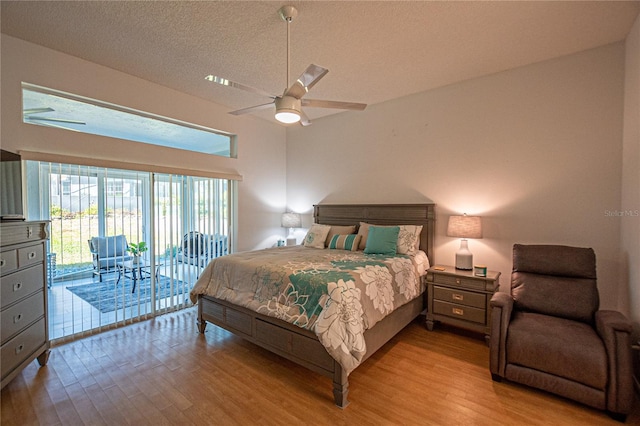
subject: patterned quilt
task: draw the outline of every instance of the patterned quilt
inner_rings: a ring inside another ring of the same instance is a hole
[[[429,267],[427,256],[421,251],[415,256],[400,255],[392,256],[365,254],[361,251],[356,252],[293,246],[238,253],[214,259],[206,268],[190,293],[191,300],[196,303],[198,294],[209,295],[291,323],[305,329],[313,330],[327,350],[349,374],[360,362],[367,351],[363,332],[374,325],[392,311],[423,293],[424,287],[421,278]]]

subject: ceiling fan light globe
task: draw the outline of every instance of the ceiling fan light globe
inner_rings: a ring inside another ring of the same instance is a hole
[[[298,112],[294,110],[281,110],[276,112],[275,117],[277,121],[287,124],[291,124],[300,121],[300,116]]]

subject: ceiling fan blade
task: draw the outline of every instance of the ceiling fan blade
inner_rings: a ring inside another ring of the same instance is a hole
[[[364,110],[368,104],[350,102],[330,101],[326,100],[308,99],[302,99],[302,106],[325,108],[347,109],[350,110]]]
[[[275,99],[276,96],[262,90],[226,79],[222,77],[211,75],[205,76],[205,80],[225,86],[233,87],[239,89],[256,94],[267,97]]]
[[[270,107],[275,103],[271,102],[270,102],[268,103],[254,106],[234,111],[229,112],[229,114],[236,115],[240,115],[257,111],[269,108]]]
[[[42,107],[40,108],[31,108],[25,109],[23,110],[23,114],[35,114],[48,112],[52,112],[55,110],[54,109],[47,107]]]
[[[86,125],[86,123],[81,121],[68,119],[56,118],[51,118],[32,116],[28,116],[27,115],[26,120],[33,121],[42,121],[57,122],[62,123],[73,124]]]
[[[311,125],[311,122],[309,118],[304,112],[305,111],[300,110],[300,124],[305,127]]]
[[[286,90],[285,95],[294,97],[300,99],[323,77],[327,74],[329,70],[325,68],[312,64],[307,67],[307,68],[295,82]]]

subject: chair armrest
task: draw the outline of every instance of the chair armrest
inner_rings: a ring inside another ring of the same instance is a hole
[[[506,341],[507,331],[511,317],[514,301],[511,295],[507,293],[498,291],[494,293],[490,302],[491,308],[491,328],[490,349],[490,370],[493,376],[505,377],[506,359]]]
[[[492,307],[496,307],[505,308],[511,310],[513,305],[513,298],[509,293],[503,292],[497,291],[499,292],[494,293],[490,301]]]
[[[632,323],[620,312],[609,310],[600,310],[595,313],[595,323],[597,332],[603,341],[609,362],[609,379],[607,395],[607,408],[610,412],[626,414],[630,412],[634,401],[633,386],[633,374],[631,341]]]
[[[97,250],[95,249],[91,239],[90,239],[86,241],[88,241],[89,248],[91,253],[93,254],[97,254]]]

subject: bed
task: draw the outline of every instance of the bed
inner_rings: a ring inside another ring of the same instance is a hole
[[[236,254],[215,259],[208,265],[191,292],[191,299],[198,304],[198,329],[203,334],[208,323],[212,323],[270,351],[318,373],[332,378],[335,404],[342,408],[348,406],[349,374],[420,314],[426,306],[424,298],[424,275],[418,278],[420,289],[395,297],[397,305],[390,313],[379,304],[374,307],[384,314],[379,318],[369,319],[371,323],[362,328],[362,334],[349,339],[349,348],[331,346],[327,337],[345,332],[333,331],[318,319],[317,323],[310,320],[314,315],[305,311],[302,319],[286,317],[278,313],[278,307],[291,303],[286,301],[279,305],[275,299],[273,311],[265,311],[266,303],[256,311],[251,298],[260,298],[254,295],[243,295],[246,288],[258,294],[262,291],[256,281],[270,281],[262,277],[238,274],[238,281],[245,281],[237,288],[220,288],[220,281],[236,274],[229,264],[235,255],[235,262],[248,264],[259,256],[265,256],[265,268],[272,268],[265,276],[280,272],[278,261],[287,266],[301,264],[300,257],[305,250],[314,258],[306,262],[312,265],[322,264],[324,257],[340,250],[334,250],[297,246],[261,250]],[[410,262],[422,269],[428,269],[429,262],[433,264],[433,244],[435,213],[435,204],[369,204],[365,205],[321,204],[314,206],[314,224],[329,225],[333,229],[353,225],[358,228],[362,222],[375,226],[377,233],[384,227],[399,225],[421,229],[415,244],[425,261],[420,256],[398,255],[398,259],[377,255],[369,255],[381,266],[385,262]],[[341,254],[346,262],[331,261],[333,265],[360,261],[363,252],[345,251]],[[336,279],[328,286],[343,285],[348,280]],[[208,294],[213,287],[217,287],[216,296]],[[309,276],[307,268],[297,275]],[[286,269],[287,281],[294,276]],[[331,312],[328,303],[321,311]],[[333,270],[326,273],[334,274],[347,272]],[[319,279],[313,275],[310,282]],[[319,303],[325,303],[328,296]]]

